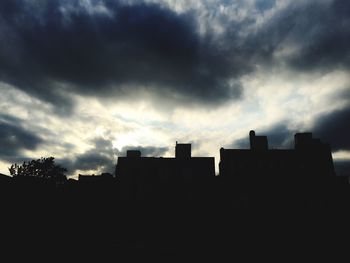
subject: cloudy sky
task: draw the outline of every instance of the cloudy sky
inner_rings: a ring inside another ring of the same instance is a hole
[[[259,134],[269,136],[270,148],[289,148],[293,146],[293,136],[295,132],[313,131],[314,135],[331,144],[339,174],[349,173],[350,161],[350,20],[350,1],[340,0],[146,0],[49,0],[0,0],[0,172],[8,175],[9,164],[35,158],[54,156],[60,164],[68,168],[70,175],[112,172],[118,156],[124,155],[127,148],[139,148],[145,156],[173,156],[175,142],[192,142],[193,156],[214,156],[218,163],[220,147],[235,148],[246,147],[249,130],[254,129]]]

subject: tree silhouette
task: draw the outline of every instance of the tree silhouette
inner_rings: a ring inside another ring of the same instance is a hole
[[[46,158],[42,157],[41,159],[33,160],[28,162],[24,162],[20,165],[16,163],[11,165],[9,169],[10,174],[14,177],[33,177],[47,179],[51,179],[57,181],[66,180],[65,172],[67,172],[67,169],[62,167],[59,165],[55,164],[54,157],[50,157]]]

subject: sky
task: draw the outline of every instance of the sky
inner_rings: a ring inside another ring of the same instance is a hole
[[[102,172],[113,172],[118,156],[124,156],[127,149],[140,149],[143,156],[174,156],[175,143],[192,143],[192,156],[214,156],[218,165],[220,148],[247,148],[249,130],[255,130],[258,135],[268,135],[270,148],[292,148],[294,133],[312,131],[314,136],[330,144],[338,175],[350,175],[350,44],[350,1],[337,0],[145,0],[0,0],[0,173],[8,174],[8,168],[11,164],[53,155],[57,162],[68,169],[68,174],[74,178],[79,174],[98,174]]]

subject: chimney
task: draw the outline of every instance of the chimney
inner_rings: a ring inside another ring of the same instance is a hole
[[[182,159],[187,159],[191,158],[191,144],[180,144],[177,142],[176,141],[175,154],[175,158]]]
[[[255,145],[254,144],[255,140],[254,142],[255,136],[255,131],[253,130],[252,129],[249,133],[250,145],[250,149],[254,149],[256,147],[254,147]]]
[[[127,150],[127,157],[130,158],[139,158],[141,157],[141,153],[140,150]]]

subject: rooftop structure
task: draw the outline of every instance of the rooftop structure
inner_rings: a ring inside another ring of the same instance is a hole
[[[118,160],[116,168],[116,174],[127,193],[132,195],[133,197],[138,196],[147,196],[147,193],[153,193],[158,192],[154,189],[160,185],[169,184],[173,187],[187,185],[191,183],[198,184],[207,179],[215,176],[214,157],[191,157],[191,144],[182,144],[176,143],[175,150],[175,158],[151,157],[143,157],[140,151],[127,151],[126,157],[118,157]]]
[[[295,134],[295,149],[268,149],[268,141],[266,136],[256,136],[254,131],[250,131],[249,135],[250,143],[250,149],[220,149],[220,175],[225,177],[230,176],[256,175],[257,176],[273,174],[283,176],[287,174],[292,174],[296,176],[306,173],[310,175],[313,174],[334,175],[334,169],[330,146],[312,137],[312,133],[299,133]]]

